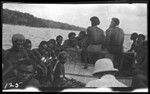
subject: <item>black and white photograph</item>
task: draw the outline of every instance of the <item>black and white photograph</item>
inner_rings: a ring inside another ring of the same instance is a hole
[[[61,88],[62,88],[61,92],[88,92],[88,89],[95,91],[94,88],[104,88],[106,91],[111,92],[111,88],[123,88],[144,89],[148,92],[148,35],[147,31],[148,26],[147,3],[91,3],[71,4],[65,3],[61,4],[41,3],[30,3],[8,2],[3,2],[1,11],[2,15],[2,88],[3,92],[14,90],[24,90],[27,88],[32,88],[40,92],[40,88],[47,88],[46,92],[51,92]],[[97,92],[101,92],[101,90],[96,90]],[[86,89],[81,91],[80,89]]]

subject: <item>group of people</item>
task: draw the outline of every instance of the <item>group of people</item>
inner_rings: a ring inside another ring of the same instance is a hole
[[[62,45],[63,38],[60,34],[55,39],[51,39],[47,41],[43,41],[39,44],[38,48],[31,49],[32,45],[31,40],[27,39],[21,34],[14,34],[12,38],[12,44],[13,44],[11,48],[7,50],[2,50],[2,54],[3,80],[3,88],[6,88],[11,82],[11,86],[18,86],[22,87],[29,86],[41,87],[43,86],[54,87],[58,87],[63,80],[67,79],[65,76],[65,69],[64,65],[66,62],[68,57],[67,56],[69,51],[76,52],[80,53],[82,63],[85,63],[84,68],[87,69],[89,63],[95,63],[95,69],[93,75],[99,78],[107,78],[108,82],[103,79],[102,81],[96,80],[98,81],[91,82],[86,85],[88,87],[99,87],[106,82],[112,87],[116,86],[127,87],[113,78],[115,77],[111,75],[115,72],[120,70],[123,54],[124,32],[119,26],[120,22],[118,18],[112,18],[109,28],[105,32],[97,26],[101,23],[100,22],[99,18],[95,16],[90,18],[91,26],[87,28],[87,31],[81,31],[78,36],[73,32],[68,34],[68,38]],[[136,55],[135,59],[137,63],[135,65],[134,70],[135,83],[133,80],[133,84],[138,84],[136,81],[140,79],[141,83],[143,83],[143,78],[145,82],[147,79],[143,77],[142,79],[143,75],[147,76],[146,72],[147,62],[147,41],[145,41],[145,36],[142,34],[133,33],[131,36],[131,40],[133,40],[133,43],[129,52],[134,52]],[[12,82],[19,83],[16,85],[12,85]],[[118,85],[112,83],[118,83]],[[107,76],[104,74],[109,74]],[[114,79],[110,81],[109,79]],[[138,79],[136,79],[138,75]]]
[[[110,26],[106,31],[104,36],[104,31],[96,26],[97,25],[100,23],[98,18],[97,17],[93,17],[92,16],[91,21],[92,26],[87,29],[88,39],[93,42],[87,42],[91,44],[87,46],[87,52],[91,54],[97,54],[97,52],[100,56],[104,56],[96,60],[96,62],[94,68],[94,72],[91,74],[95,77],[99,79],[92,81],[91,81],[86,84],[86,87],[128,87],[124,84],[119,82],[116,78],[116,73],[118,73],[124,66],[122,62],[123,62],[124,55],[125,55],[123,50],[124,36],[124,31],[118,26],[120,22],[118,18],[112,18]],[[147,64],[148,62],[148,52],[148,45],[146,40],[146,37],[142,34],[132,33],[130,39],[134,41],[133,42],[131,46],[131,49],[126,53],[131,53],[133,57],[129,57],[134,59],[132,63],[133,63],[132,75],[132,82],[131,87],[136,88],[147,88],[148,86],[148,72],[147,74],[148,68]],[[98,36],[100,40],[95,43],[94,42],[94,38],[96,41],[96,37],[98,41]],[[91,36],[95,34],[95,37],[91,38],[89,37],[93,37]]]
[[[30,49],[32,48],[32,44],[30,40],[25,38],[22,34],[14,34],[12,37],[12,44],[13,44],[11,48],[6,50],[2,50],[3,55],[2,56],[3,76],[3,88],[5,88],[5,90],[8,86],[14,88],[19,86],[20,88],[24,88],[27,86],[41,87],[45,86],[52,87],[59,87],[57,86],[58,84],[57,83],[61,82],[62,79],[65,80],[65,74],[64,63],[66,63],[66,52],[63,52],[61,46],[62,39],[63,37],[59,35],[59,37],[58,35],[55,42],[55,39],[51,39],[48,41],[43,41],[39,44],[38,48]],[[17,85],[12,85],[15,83],[17,83]]]
[[[132,34],[130,39],[134,41],[133,42],[131,46],[131,50],[130,48],[129,52],[133,52],[135,55],[134,60],[135,58],[135,62],[133,66],[133,73],[132,86],[136,88],[147,88],[148,86],[148,45],[146,40],[145,39],[146,37],[142,34],[132,33],[134,34]]]

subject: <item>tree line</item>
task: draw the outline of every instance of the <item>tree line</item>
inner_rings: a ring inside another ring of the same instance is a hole
[[[2,23],[5,24],[21,25],[29,26],[34,27],[40,27],[53,28],[57,28],[61,29],[70,30],[83,31],[87,29],[78,26],[72,25],[66,23],[58,22],[50,20],[42,19],[43,18],[38,18],[28,13],[24,13],[17,11],[7,9],[3,9],[2,18]]]

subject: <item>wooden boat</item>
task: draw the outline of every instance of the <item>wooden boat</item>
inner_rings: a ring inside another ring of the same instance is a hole
[[[92,80],[97,79],[95,78],[91,75],[93,71],[94,67],[94,64],[88,64],[88,68],[86,69],[84,69],[84,62],[83,64],[80,60],[80,56],[79,58],[77,54],[73,57],[77,59],[73,59],[76,61],[72,61],[68,60],[68,61],[65,65],[65,70],[66,76],[68,76],[72,78],[77,80],[78,81],[83,82],[81,83],[86,83]],[[121,82],[130,87],[132,82],[132,76],[125,76],[127,77],[120,76],[115,77]],[[125,55],[125,60],[126,58],[127,60],[126,54],[127,55],[128,56],[127,54],[130,54],[128,53],[123,54]]]

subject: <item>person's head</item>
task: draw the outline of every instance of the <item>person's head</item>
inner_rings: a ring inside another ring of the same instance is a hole
[[[100,24],[100,21],[98,17],[94,16],[90,18],[91,24],[92,26],[96,26]]]
[[[46,41],[42,41],[39,46],[39,49],[42,55],[47,55],[45,56],[49,55],[48,49],[48,45]]]
[[[48,46],[53,49],[56,45],[56,43],[55,39],[50,39],[48,42]]]
[[[63,51],[61,52],[60,52],[58,56],[58,60],[63,64],[66,63],[67,59],[67,53]]]
[[[118,18],[113,17],[111,21],[110,27],[115,27],[119,25],[120,23],[120,22]]]
[[[136,40],[138,38],[138,34],[136,33],[132,33],[130,39],[132,40]]]
[[[12,36],[12,40],[13,48],[14,48],[18,50],[22,50],[24,48],[23,45],[24,47],[25,37],[21,34],[15,34]]]
[[[137,38],[138,42],[140,42],[140,43],[145,41],[145,35],[141,34],[138,35],[138,40]]]
[[[58,44],[60,44],[61,46],[63,39],[64,38],[60,35],[59,34],[56,38],[57,45]]]
[[[21,80],[26,80],[30,78],[28,77],[31,77],[35,71],[34,67],[30,61],[29,60],[25,60],[21,62],[19,66],[18,68],[17,66],[17,74],[18,78],[23,79]]]
[[[40,45],[39,46],[40,51],[42,49],[47,49],[48,47],[48,45],[46,41],[41,41]]]
[[[30,40],[28,39],[26,39],[24,44],[24,48],[27,50],[31,50],[32,46],[32,44]]]
[[[50,53],[47,49],[43,49],[40,51],[42,56],[47,57],[51,54]]]
[[[74,40],[76,36],[77,35],[73,32],[70,32],[68,35],[69,40]]]
[[[79,35],[77,36],[80,38],[82,38],[86,36],[86,32],[84,31],[80,31]]]
[[[111,59],[107,58],[102,58],[104,59],[100,59],[96,61],[94,68],[93,76],[100,78],[104,75],[107,74],[109,74],[114,75],[116,71],[117,73],[118,69],[115,69],[113,63]]]

